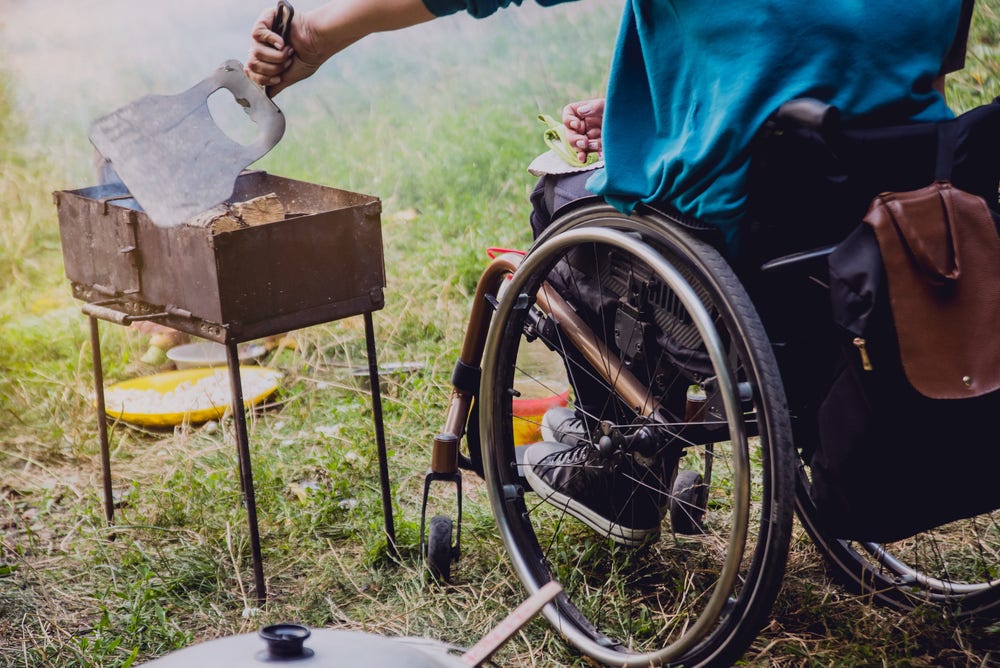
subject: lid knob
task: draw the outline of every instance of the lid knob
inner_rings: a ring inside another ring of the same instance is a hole
[[[304,641],[312,634],[307,627],[296,624],[283,623],[266,626],[259,630],[258,634],[267,644],[267,657],[273,660],[295,660],[309,657],[313,655],[313,650],[304,647]]]

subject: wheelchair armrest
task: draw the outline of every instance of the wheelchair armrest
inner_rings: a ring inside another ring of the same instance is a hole
[[[770,273],[799,267],[820,260],[824,260],[836,249],[837,245],[831,245],[798,252],[776,258],[764,263],[760,268],[761,272],[766,273]]]
[[[839,128],[840,114],[836,107],[812,98],[799,98],[787,102],[781,105],[775,114],[774,119],[780,123],[789,123],[803,127],[817,130],[825,135]]]

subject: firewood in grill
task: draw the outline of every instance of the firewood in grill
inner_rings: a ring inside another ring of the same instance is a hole
[[[227,232],[244,227],[237,218],[230,213],[228,206],[224,205],[218,205],[188,220],[185,224],[191,226],[211,229],[213,233]]]
[[[236,217],[248,226],[283,220],[285,213],[285,207],[276,194],[270,193],[247,201],[234,203],[231,208]]]
[[[245,201],[219,205],[188,220],[185,224],[196,227],[209,228],[215,234],[282,220],[285,218],[285,207],[276,194],[271,193]]]

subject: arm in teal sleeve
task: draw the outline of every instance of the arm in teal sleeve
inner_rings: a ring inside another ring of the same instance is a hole
[[[428,10],[436,16],[444,16],[464,10],[475,18],[484,18],[494,13],[499,9],[507,7],[512,4],[520,5],[523,0],[422,0]],[[537,4],[547,7],[574,0],[536,0]]]

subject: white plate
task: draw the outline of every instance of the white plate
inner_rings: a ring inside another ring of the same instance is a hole
[[[173,347],[166,352],[167,358],[175,363],[178,369],[184,369],[202,367],[223,366],[227,364],[226,346],[217,342],[203,341]],[[252,343],[238,345],[237,350],[240,364],[259,358],[265,354],[266,349],[262,344]]]

